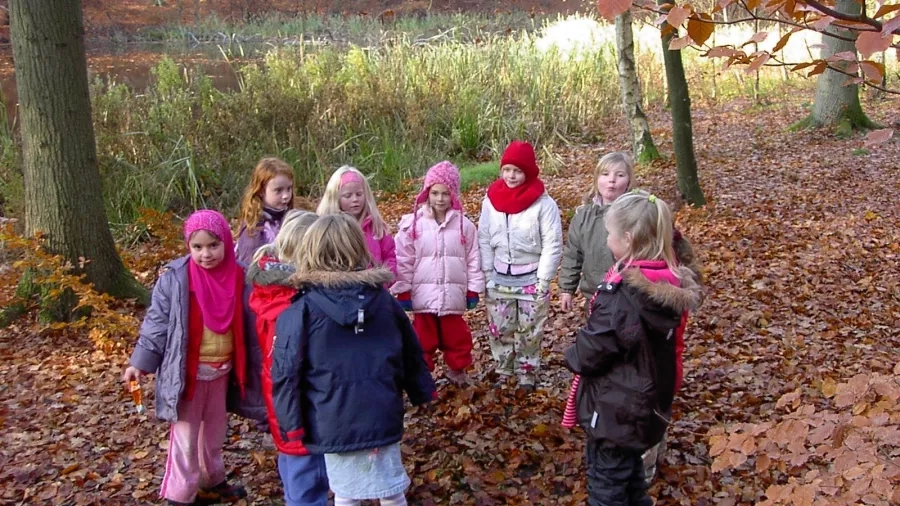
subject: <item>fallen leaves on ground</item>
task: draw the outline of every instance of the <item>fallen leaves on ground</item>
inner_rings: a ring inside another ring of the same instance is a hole
[[[668,451],[651,494],[663,505],[818,503],[830,489],[814,481],[827,455],[808,451],[827,443],[836,453],[847,445],[869,445],[867,437],[880,438],[879,459],[898,461],[897,412],[882,424],[895,432],[873,432],[852,427],[891,394],[899,348],[900,289],[897,197],[900,193],[900,143],[893,141],[865,150],[863,135],[842,141],[820,131],[787,133],[786,127],[806,113],[798,105],[751,108],[747,102],[738,101],[695,111],[694,131],[703,187],[711,205],[701,210],[681,208],[678,225],[697,247],[706,266],[708,297],[689,325],[685,362],[686,380],[676,404]],[[36,334],[26,320],[0,333],[0,501],[11,504],[137,504],[156,501],[165,461],[168,428],[150,416],[137,416],[119,379],[126,354],[94,351],[87,336]],[[548,323],[538,392],[527,397],[510,385],[495,388],[487,374],[491,366],[482,307],[469,315],[476,342],[474,383],[466,388],[451,387],[439,372],[440,400],[432,406],[409,409],[403,453],[412,478],[411,505],[584,504],[583,434],[559,426],[570,378],[560,358],[583,320],[579,309],[563,315],[554,306]],[[225,453],[227,467],[250,489],[250,504],[282,503],[274,451],[250,422],[232,418]],[[628,147],[620,132],[600,145],[572,146],[557,151],[564,168],[544,178],[568,220],[590,182],[592,168],[601,153]],[[898,491],[898,473],[862,463],[839,468],[840,479],[860,501],[878,504]],[[667,160],[639,170],[640,185],[675,203],[674,164]],[[410,196],[384,199],[381,210],[392,222],[411,210]],[[655,135],[664,152],[672,152],[665,111],[652,111]],[[866,104],[874,119],[891,125],[897,100]],[[482,192],[472,191],[463,198],[469,216],[478,217]],[[145,398],[152,409],[154,387],[147,385]],[[802,452],[792,439],[811,445]],[[778,447],[771,457],[761,449]]]

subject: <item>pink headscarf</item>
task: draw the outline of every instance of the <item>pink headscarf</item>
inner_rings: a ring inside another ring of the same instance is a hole
[[[214,210],[199,210],[190,215],[184,224],[184,242],[189,243],[192,234],[198,231],[206,231],[221,240],[225,249],[225,258],[213,269],[205,269],[192,260],[189,263],[189,276],[191,289],[195,294],[200,307],[204,326],[210,330],[219,334],[226,334],[230,328],[235,310],[237,291],[237,277],[241,275],[241,269],[236,261],[233,240],[227,221],[223,215]]]

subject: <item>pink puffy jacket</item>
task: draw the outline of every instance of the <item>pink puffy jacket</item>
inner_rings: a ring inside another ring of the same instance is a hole
[[[386,234],[380,239],[375,239],[371,218],[366,218],[361,225],[365,238],[368,249],[373,259],[374,266],[382,266],[390,270],[396,277],[397,273],[397,262],[395,254],[395,243],[394,239],[390,234]]]
[[[485,280],[481,268],[476,226],[458,210],[449,210],[443,223],[438,224],[431,214],[431,208],[426,205],[419,208],[416,223],[416,238],[412,239],[413,214],[407,214],[401,219],[395,241],[396,248],[398,279],[390,291],[396,295],[411,291],[413,311],[441,315],[466,313],[466,291],[478,293],[484,292]]]

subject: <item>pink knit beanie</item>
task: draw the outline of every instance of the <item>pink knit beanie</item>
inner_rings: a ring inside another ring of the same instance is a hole
[[[462,207],[460,200],[460,175],[457,167],[449,161],[441,161],[429,169],[426,174],[422,191],[417,195],[414,205],[412,237],[416,238],[416,226],[417,212],[419,205],[428,201],[429,193],[432,186],[436,184],[443,184],[449,189],[451,201],[450,209],[461,211]],[[465,243],[465,238],[462,232],[462,218],[460,218],[460,231],[463,243]]]

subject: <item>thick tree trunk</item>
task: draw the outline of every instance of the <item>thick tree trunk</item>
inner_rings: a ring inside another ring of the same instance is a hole
[[[807,118],[795,124],[793,128],[837,127],[839,134],[849,135],[853,130],[878,127],[867,118],[860,105],[858,85],[843,85],[850,78],[845,74],[828,69],[818,77],[815,97],[812,112]],[[823,59],[838,53],[849,51],[856,53],[855,43],[823,35],[824,48],[821,55]],[[861,4],[856,0],[836,0],[835,10],[856,16],[861,13]],[[855,39],[855,32],[830,25],[825,32]],[[850,62],[839,62],[834,65],[846,70]]]
[[[673,147],[676,161],[677,179],[678,188],[685,200],[694,207],[704,206],[706,202],[698,179],[697,166],[693,145],[690,96],[682,59],[681,51],[672,51],[667,48],[674,34],[670,33],[662,37],[665,69],[668,86],[673,128]],[[659,0],[661,5],[667,0]]]
[[[23,150],[26,232],[43,234],[48,250],[62,255],[83,271],[98,290],[119,297],[134,297],[146,303],[147,293],[126,270],[116,250],[104,209],[92,122],[84,45],[81,0],[12,0],[10,9],[14,62],[17,81]]]
[[[634,161],[641,164],[661,157],[652,139],[648,122],[642,108],[642,98],[640,86],[635,66],[634,45],[632,27],[632,17],[629,9],[615,18],[618,76],[622,105],[631,130]]]

